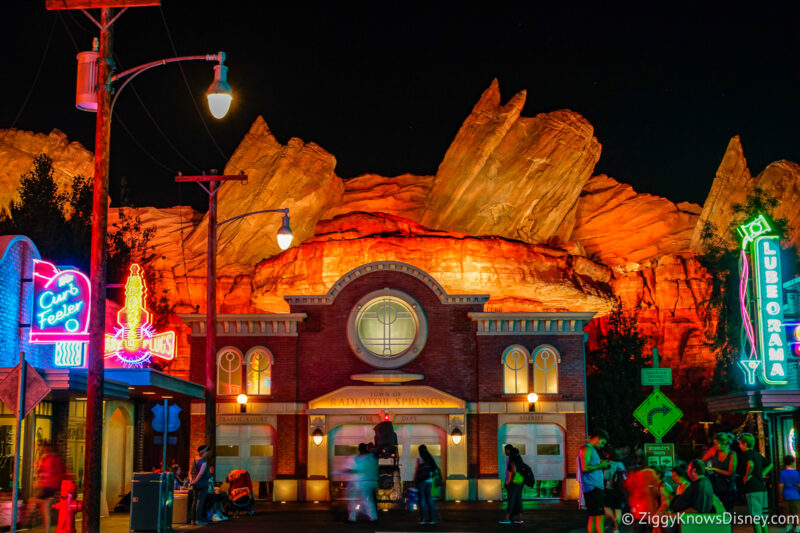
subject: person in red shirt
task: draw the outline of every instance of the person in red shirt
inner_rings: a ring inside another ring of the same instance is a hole
[[[64,478],[65,470],[63,461],[46,440],[42,445],[39,457],[36,462],[35,469],[34,496],[29,498],[24,515],[28,523],[32,520],[34,510],[38,509],[43,519],[45,533],[50,533],[51,513],[53,501],[59,494],[61,483]]]

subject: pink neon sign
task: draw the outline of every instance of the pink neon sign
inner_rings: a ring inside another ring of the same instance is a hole
[[[34,300],[30,331],[30,341],[35,343],[76,342],[89,342],[90,297],[90,285],[89,278],[79,270],[71,269],[61,271],[50,262],[34,259],[33,286]]]
[[[113,335],[105,335],[105,355],[107,366],[110,358],[115,358],[118,363],[124,366],[133,367],[145,366],[153,356],[166,360],[172,360],[175,356],[175,332],[156,333],[151,324],[150,313],[145,307],[147,290],[140,265],[134,263],[130,268],[130,274],[125,285],[125,305],[117,314],[118,327]]]

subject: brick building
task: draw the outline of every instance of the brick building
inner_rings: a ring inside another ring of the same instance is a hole
[[[593,313],[492,313],[482,311],[489,294],[449,294],[427,273],[409,264],[387,261],[366,264],[345,274],[325,295],[284,296],[290,307],[290,313],[217,315],[217,477],[221,479],[232,468],[247,468],[263,494],[278,500],[324,500],[337,496],[337,487],[347,478],[341,473],[359,442],[373,441],[373,425],[391,419],[398,437],[399,476],[404,483],[412,480],[419,444],[425,444],[439,463],[445,478],[443,498],[451,499],[500,499],[505,465],[501,447],[508,442],[516,446],[536,474],[537,486],[526,490],[527,498],[576,498],[575,457],[586,436],[585,396],[584,327]],[[205,315],[180,315],[192,327],[190,379],[198,384],[204,382]],[[194,402],[191,408],[192,447],[201,443],[204,430],[204,403]],[[243,409],[235,400],[240,393],[248,396]],[[539,395],[536,404],[527,403],[530,391]]]

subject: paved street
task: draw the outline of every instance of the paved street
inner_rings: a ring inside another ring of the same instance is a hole
[[[418,515],[404,511],[381,512],[376,524],[364,521],[353,524],[344,521],[342,511],[327,504],[289,503],[285,504],[271,503],[258,504],[254,517],[245,516],[201,527],[187,525],[177,526],[176,530],[183,532],[202,533],[261,533],[265,531],[272,533],[327,533],[346,532],[365,533],[484,532],[534,531],[538,533],[580,533],[585,531],[586,515],[575,508],[574,502],[540,503],[527,502],[523,525],[501,525],[497,523],[503,516],[502,506],[497,503],[473,502],[457,504],[451,502],[440,505],[442,521],[434,526],[416,524]],[[101,528],[102,533],[128,533],[128,514],[118,514],[102,519]],[[749,533],[753,530],[748,526],[733,527],[733,533]],[[41,527],[28,531],[32,533],[42,533]],[[779,532],[784,528],[772,527],[770,531]],[[630,528],[622,527],[623,533],[630,533]],[[80,531],[79,523],[76,531]]]

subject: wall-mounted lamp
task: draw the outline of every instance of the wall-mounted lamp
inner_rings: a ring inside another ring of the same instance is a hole
[[[240,413],[246,413],[246,404],[248,399],[247,395],[243,394],[239,394],[237,397],[237,402],[240,406]]]
[[[323,441],[324,435],[321,429],[317,427],[312,433],[312,440],[315,445],[319,446],[321,445]]]
[[[457,427],[455,427],[451,432],[451,438],[454,445],[458,445],[461,443],[462,439],[462,431]]]
[[[538,403],[538,395],[532,392],[527,395],[528,409],[529,412],[535,412],[535,405],[537,401]]]

